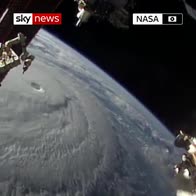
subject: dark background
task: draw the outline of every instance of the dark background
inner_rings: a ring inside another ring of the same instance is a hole
[[[56,12],[62,12],[63,16],[63,26],[59,26],[47,27],[46,29],[79,51],[114,78],[132,94],[138,98],[146,107],[167,126],[172,133],[176,134],[179,129],[183,129],[185,132],[196,135],[196,71],[195,67],[196,61],[196,43],[195,39],[196,33],[195,29],[196,22],[190,17],[186,13],[183,2],[177,1],[160,1],[146,0],[142,2],[138,0],[133,12],[164,12],[176,12],[184,13],[184,26],[131,26],[129,30],[116,29],[106,22],[101,22],[97,23],[96,19],[91,19],[88,23],[79,28],[75,27],[77,8],[77,4],[71,1],[65,1]]]

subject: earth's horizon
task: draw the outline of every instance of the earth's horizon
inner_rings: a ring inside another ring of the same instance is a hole
[[[36,196],[40,195],[55,196],[141,196],[145,195],[154,196],[176,196],[177,185],[173,173],[173,166],[179,159],[179,154],[174,147],[173,143],[174,137],[160,121],[120,85],[95,65],[73,49],[46,31],[41,29],[31,43],[28,49],[36,57],[32,65],[26,73],[22,75],[22,69],[18,67],[10,71],[7,77],[3,82],[0,91],[0,168],[0,196]]]

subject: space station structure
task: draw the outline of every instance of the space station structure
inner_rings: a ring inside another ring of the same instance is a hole
[[[187,134],[182,131],[180,131],[175,140],[174,144],[176,147],[185,149],[185,153],[183,153],[181,160],[182,161],[174,166],[174,170],[176,175],[180,175],[184,177],[184,179],[190,180],[191,183],[195,189],[194,191],[196,192],[196,138],[191,136]]]
[[[130,15],[129,10],[134,7],[134,1],[132,0],[73,0],[78,3],[78,12],[77,16],[78,20],[76,24],[76,26],[80,26],[82,23],[86,23],[92,15],[102,20],[106,20],[108,21],[114,26],[118,28],[128,29],[129,27],[130,19]]]
[[[196,1],[192,0],[182,0],[185,6],[185,8],[189,16],[191,16],[195,21],[196,19]]]
[[[26,48],[25,40],[26,38],[22,33],[18,33],[17,37],[9,40],[4,43],[1,44],[0,49],[0,71],[1,73],[5,73],[12,69],[13,68],[21,64],[23,65],[23,74],[29,68],[31,64],[34,59],[34,56],[30,54],[29,53]],[[22,52],[20,56],[18,56],[14,50],[11,48],[15,45],[19,45],[18,44],[21,46]]]

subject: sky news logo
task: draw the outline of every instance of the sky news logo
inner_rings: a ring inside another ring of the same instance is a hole
[[[14,13],[13,16],[13,24],[16,25],[61,25],[62,23],[62,14],[60,13]]]
[[[133,16],[133,25],[182,25],[183,23],[183,14],[181,13],[134,13]]]

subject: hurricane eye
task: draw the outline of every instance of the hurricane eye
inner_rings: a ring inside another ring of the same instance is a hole
[[[31,86],[36,90],[40,90],[41,88],[41,87],[38,83],[32,82],[31,81]]]

